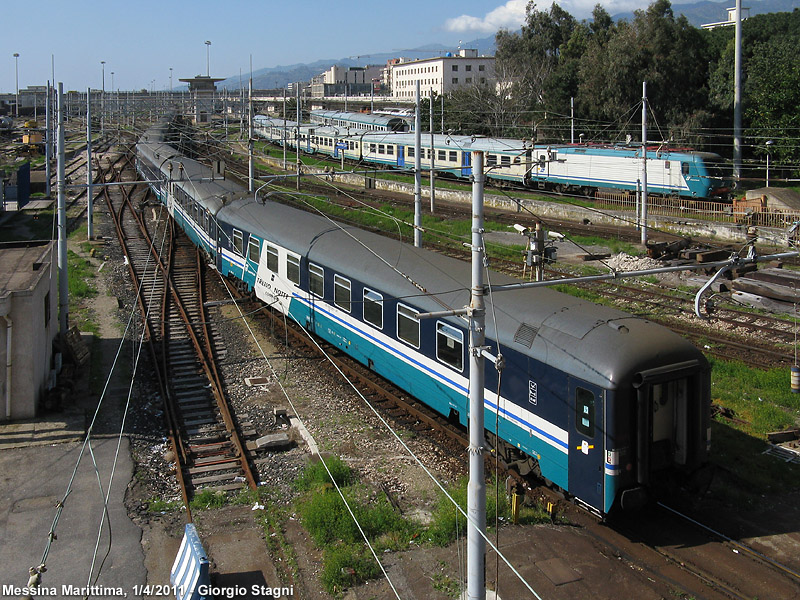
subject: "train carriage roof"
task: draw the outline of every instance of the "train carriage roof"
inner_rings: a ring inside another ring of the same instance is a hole
[[[498,334],[502,347],[507,346],[558,367],[574,376],[604,387],[615,386],[623,375],[671,362],[680,362],[702,355],[692,345],[667,329],[641,318],[544,288],[498,292],[486,297],[487,336],[494,340]],[[236,227],[268,239],[338,273],[355,277],[390,297],[398,298],[422,311],[437,311],[462,308],[468,305],[471,269],[468,263],[349,226],[336,223],[323,217],[269,201],[265,203],[248,198],[228,205],[220,210],[218,217]],[[517,279],[492,271],[491,285],[518,283]]]

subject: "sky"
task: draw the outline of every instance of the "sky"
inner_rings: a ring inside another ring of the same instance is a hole
[[[63,82],[65,90],[105,89],[110,90],[169,89],[171,72],[175,88],[179,78],[207,75],[224,78],[249,73],[251,56],[253,69],[312,62],[321,59],[361,58],[366,65],[372,53],[398,52],[432,43],[454,48],[460,43],[492,35],[500,28],[516,29],[524,22],[527,0],[406,0],[401,4],[383,1],[332,0],[101,0],[37,0],[28,2],[4,0],[0,9],[0,93],[14,93],[16,75],[21,90],[30,85],[45,85],[55,71],[55,82]],[[648,0],[561,0],[560,6],[579,19],[589,18],[594,4],[601,3],[611,15],[648,6]],[[540,0],[536,5],[541,11],[549,8],[551,0]]]

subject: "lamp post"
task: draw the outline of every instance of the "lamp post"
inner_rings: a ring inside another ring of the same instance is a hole
[[[766,187],[769,187],[769,176],[770,158],[770,154],[771,146],[775,143],[771,140],[767,140],[765,144],[766,144],[767,153],[766,170]]]
[[[15,113],[18,118],[19,116],[19,95],[18,72],[18,63],[19,53],[14,52],[13,56],[15,59],[15,85],[16,89],[15,102]]]
[[[207,77],[210,77],[210,49],[211,41],[207,40],[206,39],[205,44],[207,47]]]

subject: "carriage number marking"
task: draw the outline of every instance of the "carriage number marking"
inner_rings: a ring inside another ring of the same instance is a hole
[[[537,405],[537,400],[538,392],[537,383],[533,381],[529,381],[529,402],[534,405]]]

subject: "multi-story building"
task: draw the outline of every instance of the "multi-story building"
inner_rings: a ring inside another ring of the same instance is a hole
[[[479,56],[476,49],[461,49],[457,55],[447,55],[435,58],[405,61],[387,66],[391,70],[392,98],[409,100],[414,98],[416,81],[420,81],[421,97],[429,97],[432,92],[437,95],[447,94],[457,89],[474,85],[488,85],[494,87],[496,83],[495,68],[495,56]]]
[[[313,78],[311,84],[311,97],[326,97],[346,95],[369,95],[374,91],[376,83],[380,85],[382,67],[378,65],[369,65],[362,67],[345,67],[334,65],[328,70]]]

